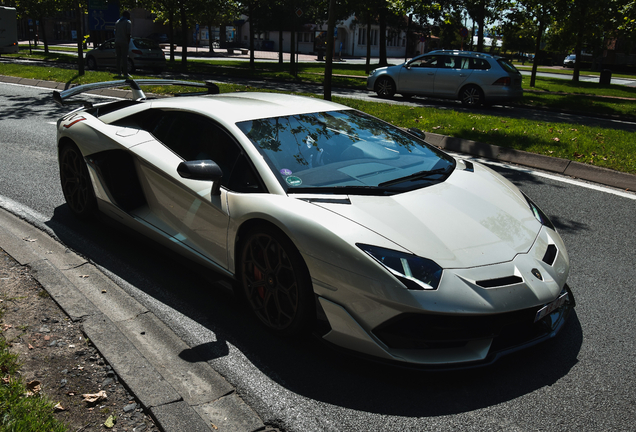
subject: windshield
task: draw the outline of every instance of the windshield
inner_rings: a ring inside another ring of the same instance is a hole
[[[415,137],[389,124],[354,110],[341,111],[323,112],[254,120],[237,123],[239,127],[263,155],[285,189],[290,192],[355,193],[375,194],[398,193],[430,185],[445,180],[455,167],[454,159]]]

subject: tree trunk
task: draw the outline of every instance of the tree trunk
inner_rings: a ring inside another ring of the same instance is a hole
[[[209,53],[215,53],[213,45],[212,32],[212,27],[213,29],[212,23],[208,23],[207,25],[208,31],[209,51]]]
[[[44,51],[47,55],[49,52],[48,41],[47,36],[45,31],[44,18],[45,17],[41,17],[39,18],[40,28],[40,34],[42,42],[44,46]]]
[[[78,57],[78,75],[83,76],[85,73],[84,65],[83,44],[82,45],[83,40],[82,19],[83,15],[79,1],[78,0],[76,4],[77,24],[77,35]]]
[[[295,57],[295,53],[296,35],[295,26],[293,23],[291,28],[290,49],[290,74],[294,76],[297,76]]]
[[[188,37],[188,33],[187,16],[184,3],[180,3],[180,11],[182,30],[182,60],[181,58],[182,66],[185,68],[187,64]]]
[[[255,30],[252,22],[249,18],[249,41],[250,63],[250,69],[253,70],[255,69],[254,52],[254,36]],[[252,2],[249,2],[249,17],[255,16],[253,14]]]
[[[282,65],[284,63],[283,54],[283,44],[284,40],[283,35],[283,31],[282,27],[279,31],[279,48],[278,52],[279,56],[278,55],[279,59],[278,63]]]
[[[329,4],[327,38],[327,47],[324,81],[324,99],[331,101],[332,79],[332,69],[334,45],[334,38],[333,38],[335,26],[335,0],[330,0]]]
[[[544,29],[544,20],[542,17],[539,21],[539,25],[536,37],[535,48],[535,57],[533,63],[530,83],[530,87],[535,87],[536,76],[540,54],[541,41]]]
[[[379,40],[379,65],[384,66],[388,65],[386,43],[386,32],[387,26],[386,17],[387,13],[386,6],[382,6],[379,11],[379,33],[380,31]]]
[[[169,58],[171,63],[175,62],[174,43],[174,11],[171,7],[168,12],[169,20],[169,45],[170,43],[169,52]]]
[[[370,71],[371,49],[371,40],[370,42],[371,34],[371,11],[367,9],[367,16],[366,39],[366,45],[367,49],[366,56],[366,63],[365,72],[368,74]]]
[[[479,34],[478,35],[477,52],[484,52],[483,48],[484,44],[484,32],[485,10],[486,6],[485,4],[485,0],[481,0],[479,4],[478,15],[477,19],[478,23]]]

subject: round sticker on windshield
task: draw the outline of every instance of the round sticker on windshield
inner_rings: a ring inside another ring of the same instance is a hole
[[[292,171],[288,169],[285,168],[280,170],[281,175],[286,176],[290,176],[292,173]]]
[[[285,179],[288,185],[293,186],[299,186],[302,184],[302,180],[299,177],[295,176],[290,176]]]

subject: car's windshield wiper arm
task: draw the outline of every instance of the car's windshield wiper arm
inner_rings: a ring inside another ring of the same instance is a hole
[[[409,181],[413,181],[427,178],[428,177],[441,174],[445,174],[449,171],[449,167],[444,167],[442,168],[438,168],[433,170],[416,172],[407,176],[387,181],[379,184],[378,187],[383,187],[390,186],[404,182]]]

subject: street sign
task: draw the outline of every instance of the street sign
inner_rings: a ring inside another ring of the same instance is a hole
[[[297,17],[300,18],[303,14],[303,13],[302,9],[298,8],[297,7],[295,14],[296,12]]]

